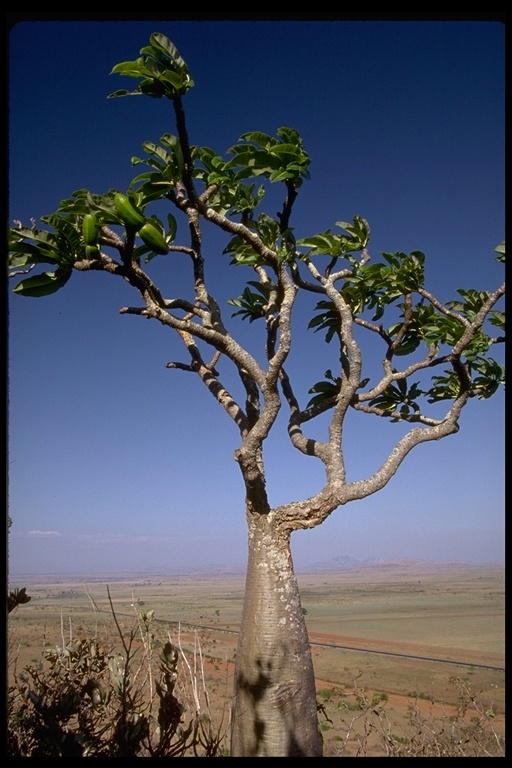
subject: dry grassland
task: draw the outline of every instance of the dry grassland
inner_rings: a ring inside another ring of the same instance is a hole
[[[492,710],[494,728],[502,735],[505,724],[505,654],[504,569],[499,567],[400,563],[335,572],[298,574],[312,646],[326,755],[356,755],[364,727],[360,706],[361,697],[380,706],[375,709],[379,727],[389,727],[394,735],[404,733],[413,708],[420,709],[426,717],[455,716],[460,690],[453,678],[467,684],[486,710]],[[93,636],[113,640],[117,636],[107,595],[107,587],[122,631],[128,632],[136,626],[136,612],[154,610],[154,633],[183,647],[192,663],[202,664],[213,711],[227,724],[238,629],[242,607],[244,580],[242,575],[209,574],[192,576],[106,575],[93,576],[18,577],[9,587],[25,587],[32,600],[9,616],[10,673],[41,660],[44,647],[63,644],[72,636]],[[370,752],[375,733],[367,739]]]

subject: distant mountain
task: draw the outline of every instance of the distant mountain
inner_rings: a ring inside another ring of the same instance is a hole
[[[366,565],[372,561],[362,561],[347,555],[341,555],[325,561],[318,561],[304,567],[298,567],[297,570],[303,572],[335,571],[348,570]]]

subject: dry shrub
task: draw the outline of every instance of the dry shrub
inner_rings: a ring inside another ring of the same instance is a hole
[[[14,684],[8,688],[7,757],[100,757],[152,757],[219,756],[226,732],[221,726],[213,726],[207,689],[205,685],[200,647],[197,643],[189,660],[179,641],[177,646],[168,639],[157,637],[153,631],[153,611],[137,612],[133,628],[126,634],[121,631],[111,600],[111,609],[118,635],[115,643],[91,638],[62,638],[62,644],[44,651],[44,662],[26,667],[21,673],[14,672]]]
[[[337,756],[367,757],[371,756],[394,757],[505,757],[505,743],[494,727],[495,714],[492,708],[483,704],[467,682],[457,677],[451,677],[450,684],[456,687],[458,702],[454,712],[444,712],[432,699],[430,709],[425,714],[424,700],[420,696],[411,699],[405,724],[398,726],[389,714],[387,694],[379,693],[369,696],[356,678],[350,703],[342,698],[335,714],[328,715],[324,703],[319,706],[320,719],[324,724],[324,730],[334,729],[338,735]]]

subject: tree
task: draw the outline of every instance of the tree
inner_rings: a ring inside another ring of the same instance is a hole
[[[290,548],[291,532],[318,526],[337,508],[375,493],[387,485],[413,447],[456,433],[461,412],[470,400],[490,398],[504,382],[504,369],[489,353],[494,345],[503,342],[504,312],[500,310],[505,284],[492,291],[460,290],[458,299],[443,303],[424,287],[424,253],[384,253],[378,262],[369,255],[370,226],[361,216],[334,224],[337,228],[297,239],[291,226],[294,202],[309,174],[310,159],[296,130],[281,126],[274,137],[258,131],[246,133],[222,156],[210,148],[190,144],[182,98],[194,85],[186,63],[168,37],[154,33],[136,60],[117,64],[111,72],[137,79],[135,91],[119,90],[110,96],[143,95],[172,102],[177,132],[143,144],[145,158],[131,161],[145,167],[125,191],[112,189],[100,195],[81,188],[62,201],[57,211],[41,218],[43,226],[18,224],[10,229],[9,265],[12,276],[23,275],[13,289],[19,296],[43,297],[63,288],[74,271],[98,270],[121,278],[137,291],[142,304],[123,307],[119,312],[154,319],[179,336],[186,350],[187,362],[168,362],[168,367],[196,374],[239,431],[240,443],[235,455],[244,482],[248,543],[246,590],[236,661],[231,756],[318,756],[322,754],[311,653]],[[263,450],[283,408],[287,411],[287,432],[292,445],[299,453],[322,462],[325,472],[325,485],[309,498],[272,507],[266,489]],[[310,401],[303,403],[286,367],[292,344],[301,344],[291,316],[294,308],[307,295],[318,300],[308,328],[324,334],[337,365],[309,388]],[[389,421],[399,431],[397,442],[378,470],[356,483],[347,479],[342,438],[345,423],[351,416]],[[252,274],[227,313],[209,289],[217,266],[202,250],[206,223],[226,234],[223,254],[236,276]],[[176,252],[190,258],[191,278],[188,294],[169,299],[150,275],[154,258],[167,257],[171,273]],[[238,340],[237,320],[228,324],[227,315],[260,325],[266,354],[264,364]],[[262,211],[265,190],[274,183],[284,189],[279,211],[274,217]],[[363,377],[363,340],[379,347],[378,360],[371,351],[370,377]],[[328,439],[314,438],[312,426],[328,420]],[[234,370],[241,397],[225,383]],[[505,245],[496,247],[497,261],[505,260]],[[165,223],[151,208],[161,209],[167,206]],[[27,275],[38,265],[50,265],[47,271]]]

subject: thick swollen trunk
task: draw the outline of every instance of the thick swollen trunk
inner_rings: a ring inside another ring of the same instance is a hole
[[[322,739],[318,725],[315,682],[309,642],[290,550],[288,537],[278,538],[268,516],[263,516],[249,529],[249,555],[244,606],[236,660],[235,686],[232,718],[231,756],[322,756]]]

